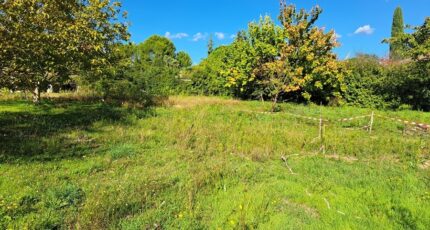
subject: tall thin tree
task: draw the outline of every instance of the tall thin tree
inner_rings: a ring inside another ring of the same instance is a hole
[[[401,59],[402,57],[403,43],[399,41],[395,41],[398,39],[403,35],[404,35],[404,29],[405,25],[404,24],[403,15],[401,7],[397,7],[394,13],[392,26],[391,37],[394,41],[390,44],[390,59],[395,60]]]
[[[208,45],[207,44],[208,50],[208,55],[209,55],[213,52],[214,48],[214,46],[213,35],[211,34],[209,38]]]

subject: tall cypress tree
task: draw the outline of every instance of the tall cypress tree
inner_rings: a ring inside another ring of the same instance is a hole
[[[208,55],[209,55],[213,52],[214,48],[213,35],[211,34],[209,38],[208,45],[207,44],[208,50]]]
[[[401,37],[404,33],[404,24],[403,15],[401,7],[397,7],[394,13],[392,27],[391,37],[394,39]],[[402,57],[402,50],[403,44],[399,41],[393,41],[390,45],[390,58],[393,59],[401,59]]]

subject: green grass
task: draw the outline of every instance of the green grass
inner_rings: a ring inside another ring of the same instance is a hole
[[[286,112],[331,119],[370,114],[370,110],[346,107],[340,108],[325,108],[288,104],[281,105],[283,112],[275,114],[263,114],[271,105],[258,102],[241,102],[218,98],[194,97],[176,97],[166,106],[143,110],[77,101],[51,102],[36,106],[24,101],[0,101],[0,229],[50,229],[55,228],[110,229],[352,229],[427,229],[430,225],[430,171],[426,166],[430,158],[430,137],[424,134],[402,135],[403,125],[376,118],[372,135],[360,128],[368,124],[368,117],[348,123],[327,123],[324,134],[325,153],[320,151],[321,143],[318,139],[318,123],[290,116]],[[430,114],[410,111],[374,111],[379,114],[430,123]],[[292,175],[281,156],[288,156],[288,166],[296,173]]]

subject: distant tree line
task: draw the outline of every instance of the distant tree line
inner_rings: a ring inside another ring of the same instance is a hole
[[[170,39],[154,35],[141,44],[125,44],[118,46],[115,55],[118,64],[107,69],[93,82],[88,83],[92,86],[107,100],[133,101],[145,104],[149,104],[154,102],[154,100],[160,99],[179,92],[182,84],[180,77],[182,73],[192,66],[192,61],[189,55],[184,52],[176,52],[176,48]]]
[[[426,18],[424,23],[420,26],[413,27],[406,26],[414,31],[409,34],[404,32],[403,16],[400,8],[397,8],[394,15],[392,33],[392,37],[383,41],[390,44],[390,59],[382,60],[375,56],[363,54],[358,55],[354,58],[345,61],[349,70],[349,74],[346,80],[348,86],[344,96],[347,102],[351,104],[367,107],[389,108],[393,109],[402,108],[410,108],[419,110],[430,111],[430,17]]]
[[[381,59],[377,56],[366,54],[357,54],[355,58],[339,61],[333,53],[333,48],[338,45],[333,31],[325,33],[314,25],[322,10],[316,6],[311,12],[297,9],[293,6],[282,4],[280,19],[281,26],[277,26],[272,19],[266,16],[259,21],[250,23],[247,31],[239,32],[234,42],[230,45],[218,47],[211,52],[207,58],[189,72],[189,92],[207,95],[225,95],[248,99],[265,99],[299,102],[336,105],[347,104],[358,106],[396,109],[401,108],[409,108],[430,111],[430,18],[426,19],[423,25],[415,27],[407,26],[414,31],[409,34],[404,32],[405,27],[401,8],[397,8],[394,14],[392,32],[392,37],[383,41],[390,44],[390,59]]]
[[[128,25],[124,22],[127,14],[121,10],[121,4],[115,1],[105,0],[92,1],[84,0],[59,1],[55,0],[15,0],[13,1],[0,1],[0,88],[7,88],[14,91],[25,91],[33,93],[33,101],[37,103],[40,99],[40,93],[47,90],[53,86],[68,85],[75,85],[78,80],[81,87],[84,85],[97,92],[106,100],[127,100],[148,104],[156,98],[173,93],[179,84],[179,77],[181,70],[190,67],[192,63],[189,55],[183,52],[176,52],[176,48],[170,40],[155,35],[141,44],[131,44],[129,40]]]
[[[275,106],[277,101],[289,101],[342,104],[342,94],[346,89],[344,78],[346,71],[344,64],[338,61],[332,49],[338,46],[334,30],[327,33],[314,25],[323,10],[317,6],[309,12],[298,10],[292,5],[286,5],[283,1],[279,19],[280,27],[268,16],[260,18],[259,22],[249,23],[248,30],[239,32],[234,42],[230,45],[217,48],[199,65],[194,67],[190,74],[191,83],[189,87],[192,92],[206,94],[223,94],[238,97],[244,99],[253,99],[272,100]]]
[[[91,1],[85,0],[60,1],[52,0],[15,0],[0,2],[0,86],[13,90],[25,90],[33,92],[35,102],[39,101],[40,93],[50,85],[67,83],[77,77],[80,84],[89,87],[106,100],[119,101],[131,101],[146,104],[173,94],[225,95],[244,99],[273,101],[272,111],[276,109],[276,103],[280,101],[334,105],[350,104],[364,107],[430,109],[430,18],[426,19],[422,26],[409,27],[413,32],[406,34],[401,8],[395,10],[391,38],[384,40],[390,47],[390,57],[386,60],[367,54],[359,54],[355,58],[339,61],[332,50],[339,45],[334,31],[327,32],[315,25],[323,10],[317,6],[308,12],[281,1],[279,24],[267,16],[249,24],[247,30],[240,31],[232,44],[215,48],[211,38],[208,44],[208,57],[194,67],[188,53],[177,51],[171,40],[156,35],[139,44],[130,43],[127,25],[124,21],[126,17],[119,3],[108,0]]]

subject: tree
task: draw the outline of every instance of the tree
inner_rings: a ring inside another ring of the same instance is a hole
[[[189,92],[197,94],[210,95],[222,95],[224,96],[231,95],[230,89],[227,85],[227,79],[221,74],[226,68],[226,63],[231,57],[233,50],[233,46],[220,46],[214,50],[211,54],[198,65],[193,67],[190,74],[190,78],[191,82],[188,88]]]
[[[176,48],[172,42],[167,38],[155,35],[149,38],[141,44],[120,45],[114,54],[118,60],[117,65],[105,70],[100,81],[96,82],[97,89],[102,93],[105,99],[136,102],[140,104],[151,104],[155,99],[164,98],[178,89],[181,83],[180,79],[181,71],[190,67],[192,63],[189,55],[184,52],[180,52],[176,53]]]
[[[234,95],[245,99],[252,98],[259,98],[259,100],[271,92],[261,84],[263,76],[256,71],[256,67],[264,65],[264,63],[275,61],[279,56],[279,44],[283,43],[282,36],[283,31],[280,27],[275,25],[274,21],[268,16],[260,18],[259,22],[253,22],[248,25],[248,30],[246,31],[239,32],[235,41],[232,45],[232,55],[227,61],[228,68],[223,71],[223,75],[228,79],[228,86],[232,88]]]
[[[397,7],[395,10],[393,18],[392,28],[391,35],[392,38],[399,38],[403,36],[404,34],[404,27],[405,27],[403,19],[403,15],[401,7]],[[402,52],[403,46],[401,42],[394,42],[390,44],[390,59],[394,60],[401,59],[402,57]]]
[[[188,53],[181,51],[177,53],[176,58],[178,61],[181,68],[188,68],[192,66],[192,60]]]
[[[285,74],[290,78],[290,83],[286,85],[282,92],[292,95],[299,93],[302,98],[306,101],[313,101],[319,103],[341,103],[341,94],[345,89],[344,81],[345,69],[343,65],[337,61],[337,56],[333,53],[333,49],[338,46],[334,30],[326,33],[321,29],[315,26],[315,24],[323,10],[318,6],[314,7],[309,13],[302,9],[297,12],[295,6],[291,5],[287,6],[285,1],[281,1],[281,7],[280,20],[282,24],[286,41],[280,47],[281,52],[280,60],[284,62],[285,68],[289,71]]]
[[[176,48],[172,41],[164,37],[154,35],[136,47],[136,59],[133,65],[140,70],[142,76],[145,80],[149,90],[155,94],[163,95],[167,95],[173,92],[179,80],[178,77],[180,69],[180,63],[177,59]]]
[[[120,3],[107,0],[88,1],[84,0],[63,1],[51,0],[16,0],[12,1],[2,1],[0,9],[0,83],[4,86],[11,88],[21,88],[33,90],[33,102],[38,102],[40,98],[40,89],[50,83],[63,81],[73,74],[78,74],[82,71],[96,72],[100,73],[107,66],[112,64],[110,56],[114,47],[129,38],[126,24],[120,21]]]
[[[242,96],[254,96],[269,97],[275,104],[280,98],[289,100],[304,101],[311,101],[319,103],[341,103],[342,93],[345,89],[344,78],[346,72],[344,66],[338,62],[333,50],[338,44],[336,40],[334,30],[327,33],[314,25],[322,11],[320,7],[316,7],[309,13],[304,10],[297,11],[294,5],[287,6],[285,2],[281,2],[281,12],[279,17],[282,27],[276,26],[270,18],[262,18],[259,23],[250,23],[247,33],[243,34],[233,44],[234,55],[229,59],[224,74],[228,80],[228,85],[239,90]]]
[[[255,89],[255,77],[253,71],[256,65],[257,61],[257,56],[255,50],[250,43],[247,38],[243,39],[239,36],[231,46],[231,52],[228,58],[229,59],[225,59],[225,68],[221,70],[221,75],[227,80],[226,85],[232,92],[235,97],[238,97],[243,99],[247,99],[251,98]]]
[[[119,45],[112,55],[117,59],[116,64],[105,69],[103,71],[102,77],[98,78],[96,82],[93,83],[94,88],[102,95],[105,101],[136,102],[141,105],[147,105],[152,103],[154,98],[160,94],[151,90],[147,80],[143,76],[143,68],[140,63],[136,58],[137,56],[137,46],[132,44],[125,44],[123,45]]]
[[[390,69],[390,80],[389,89],[391,100],[396,101],[399,103],[411,105],[415,109],[430,111],[430,28],[430,17],[427,17],[423,25],[413,28],[414,32],[410,34],[404,34],[403,36],[396,38],[392,38],[388,41],[392,43],[401,42],[405,48],[402,54],[406,57],[411,57],[410,61],[400,65],[394,66]]]
[[[213,52],[214,48],[214,46],[213,35],[211,34],[209,38],[207,46],[208,48],[208,55],[209,55]]]
[[[164,37],[159,36],[155,35],[150,37],[145,41],[137,46],[137,53],[136,60],[142,63],[146,64],[150,66],[163,66],[169,61],[173,62],[172,58],[175,59],[175,54],[176,50],[175,46],[172,41]]]
[[[400,40],[403,42],[404,46],[408,47],[408,53],[414,60],[424,64],[424,65],[428,65],[430,61],[430,17],[427,17],[423,25],[413,28],[415,33],[404,35]]]

